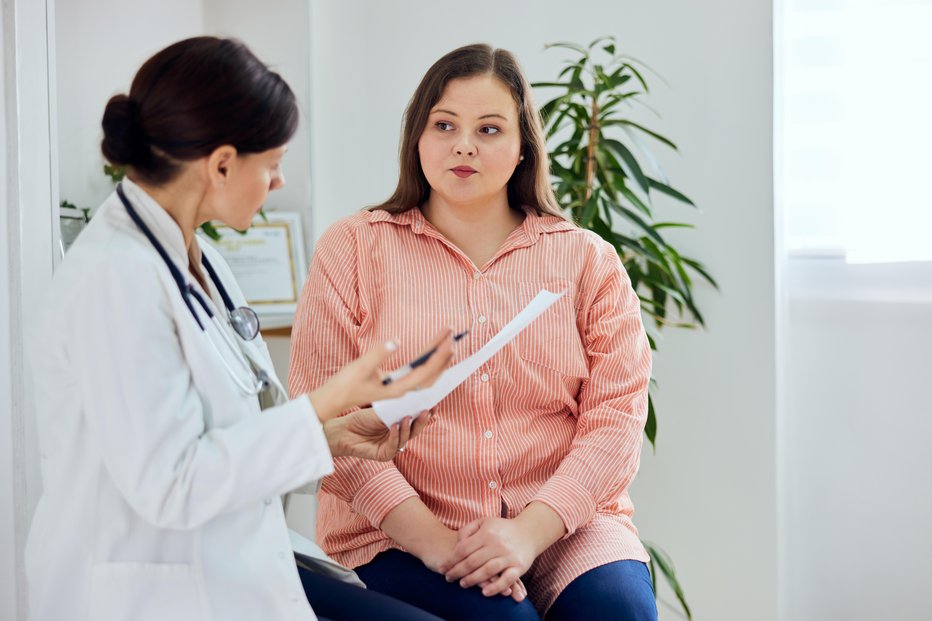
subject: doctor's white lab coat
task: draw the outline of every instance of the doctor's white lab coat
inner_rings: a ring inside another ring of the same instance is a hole
[[[218,356],[227,356],[229,367],[247,381],[249,376],[217,333],[204,334],[193,319],[164,263],[113,193],[72,246],[37,314],[29,351],[36,391],[43,491],[25,549],[32,619],[44,621],[82,620],[99,621],[314,620],[298,576],[279,496],[332,472],[332,460],[321,426],[306,396],[260,412],[257,397],[243,394]],[[123,185],[129,199],[187,279],[192,281],[181,231],[167,213],[139,187],[127,180]],[[236,305],[246,303],[224,260],[203,243],[202,247]],[[229,335],[276,378],[262,337],[244,344],[231,330]],[[216,288],[205,273],[214,307],[227,315]],[[194,303],[209,332],[217,330]]]

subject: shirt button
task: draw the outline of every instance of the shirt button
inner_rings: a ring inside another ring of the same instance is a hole
[[[496,481],[491,481],[487,484],[489,488],[494,490],[495,489],[499,486],[498,485]]]
[[[485,323],[487,320],[486,316],[482,315],[481,314],[478,318],[478,322],[481,324]]]
[[[475,280],[479,280],[481,277],[481,273],[479,272],[475,272],[473,276]]]
[[[488,382],[489,380],[489,375],[486,373],[482,373],[482,374],[480,377],[481,381],[484,382]]]
[[[270,498],[268,498],[264,500],[264,504],[267,506],[271,504],[272,503],[272,499]]]
[[[490,439],[493,438],[493,432],[490,430],[486,430],[483,435],[486,439]]]

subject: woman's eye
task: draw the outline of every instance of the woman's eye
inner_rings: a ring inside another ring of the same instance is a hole
[[[440,121],[435,124],[435,125],[439,130],[444,131],[449,131],[453,129],[453,125],[450,123],[442,121]]]
[[[498,127],[490,126],[485,126],[480,129],[480,132],[489,135],[493,135],[499,133],[501,131]]]

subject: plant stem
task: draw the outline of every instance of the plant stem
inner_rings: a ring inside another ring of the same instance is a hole
[[[585,199],[583,203],[585,205],[591,196],[595,173],[595,165],[596,161],[595,154],[599,136],[599,129],[598,116],[599,108],[597,98],[593,97],[588,139],[586,171],[585,186]]]

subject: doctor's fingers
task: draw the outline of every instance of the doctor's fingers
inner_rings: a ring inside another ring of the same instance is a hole
[[[417,436],[426,429],[428,425],[432,422],[434,415],[433,411],[427,410],[420,413],[417,417],[413,419],[411,426],[409,439]]]
[[[379,369],[387,359],[391,357],[398,349],[398,339],[392,339],[386,341],[371,348],[364,354],[355,360],[353,363],[359,366],[367,378],[376,378]],[[433,348],[438,348],[446,340],[452,340],[452,330],[448,328],[440,331],[434,338],[427,351]]]
[[[400,452],[404,450],[406,444],[411,437],[412,426],[414,422],[414,419],[410,417],[404,417],[398,424],[399,429],[397,449]]]
[[[400,396],[414,389],[423,389],[431,386],[446,368],[452,357],[452,350],[453,344],[452,339],[448,337],[438,345],[436,350],[424,364],[418,367],[403,377],[386,386],[385,387],[385,395],[389,397]]]

